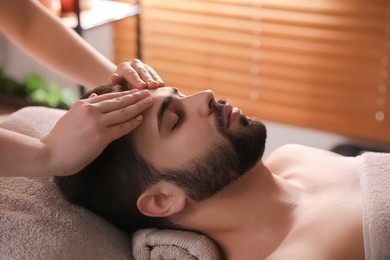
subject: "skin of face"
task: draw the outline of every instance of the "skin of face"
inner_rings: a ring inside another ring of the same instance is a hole
[[[216,123],[211,111],[210,106],[215,101],[213,92],[208,90],[196,93],[187,97],[173,88],[165,87],[150,91],[154,101],[154,105],[147,111],[143,115],[145,120],[138,129],[134,132],[137,148],[140,154],[158,169],[171,168],[177,168],[181,167],[211,148],[213,144],[222,142],[223,143],[228,143],[216,130]],[[160,127],[158,121],[158,112],[161,108],[163,102],[168,103],[168,99],[172,99],[168,107],[163,114],[160,121]],[[234,128],[233,123],[230,127]]]
[[[207,90],[188,96],[182,94],[175,88],[166,87],[151,91],[155,105],[144,114],[144,122],[135,133],[136,146],[140,154],[158,169],[184,169],[198,158],[198,165],[204,163],[210,165],[218,163],[220,165],[212,165],[214,169],[220,168],[224,165],[226,171],[233,169],[241,173],[253,166],[261,157],[264,150],[266,135],[266,128],[260,121],[246,118],[238,108],[232,107],[230,103],[222,100],[216,101],[213,91]],[[214,161],[210,160],[212,156]]]

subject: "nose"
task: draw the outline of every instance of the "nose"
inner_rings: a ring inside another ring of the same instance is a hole
[[[210,115],[212,111],[211,110],[212,107],[215,103],[215,96],[213,91],[211,90],[203,90],[205,91],[198,92],[190,96],[186,97],[187,100],[191,110],[199,113],[199,115],[204,116],[206,117]]]

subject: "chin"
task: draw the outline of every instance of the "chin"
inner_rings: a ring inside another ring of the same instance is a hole
[[[248,171],[256,165],[262,158],[264,153],[267,134],[266,127],[260,120],[244,117],[240,117],[239,130],[230,133],[226,135],[228,139],[232,145],[238,157],[240,164],[237,170],[242,174]]]

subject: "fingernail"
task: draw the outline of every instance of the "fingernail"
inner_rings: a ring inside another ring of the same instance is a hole
[[[154,81],[148,81],[147,83],[148,87],[152,87],[153,88],[158,86],[158,82]]]
[[[143,102],[146,104],[152,104],[153,103],[153,99],[150,97],[145,97],[147,98],[143,99]]]
[[[138,115],[135,119],[138,121],[142,121],[143,117],[142,115]]]
[[[117,74],[112,74],[110,77],[110,82],[112,83],[116,83],[118,80],[119,79],[119,75]]]
[[[138,88],[141,89],[143,89],[147,87],[147,83],[143,82],[139,82],[138,84]]]

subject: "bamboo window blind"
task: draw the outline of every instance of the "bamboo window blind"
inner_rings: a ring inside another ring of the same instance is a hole
[[[168,84],[176,86],[183,92],[187,94],[206,89],[214,89],[217,98],[228,98],[246,114],[265,120],[289,124],[341,134],[348,136],[381,142],[390,143],[390,1],[386,0],[246,0],[142,0],[142,25],[143,61],[153,66]]]
[[[113,25],[113,40],[114,44],[113,49],[114,61],[117,65],[121,62],[130,60],[137,57],[137,21],[135,16],[132,16],[119,21],[116,21]],[[114,0],[118,2],[123,2],[131,4],[137,4],[137,0]]]

